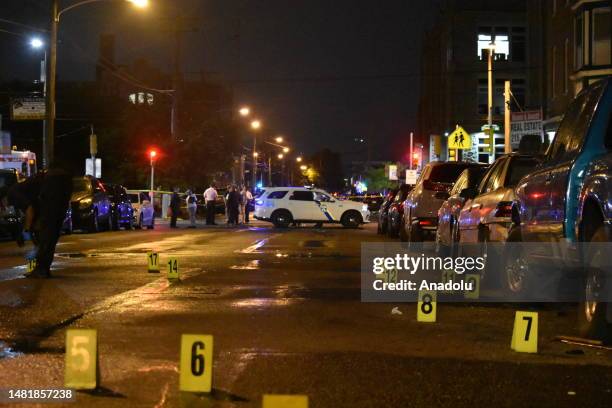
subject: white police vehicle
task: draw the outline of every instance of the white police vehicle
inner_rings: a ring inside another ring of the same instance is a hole
[[[338,200],[326,191],[301,187],[278,187],[274,188],[267,188],[255,201],[254,217],[259,220],[270,221],[278,228],[285,228],[294,223],[313,223],[317,224],[328,223],[339,223],[348,228],[354,228],[368,221],[370,214],[367,204],[348,200]]]

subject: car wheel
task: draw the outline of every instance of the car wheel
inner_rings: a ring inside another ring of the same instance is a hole
[[[441,257],[445,257],[449,256],[450,252],[450,250],[449,246],[442,243],[440,235],[438,231],[436,231],[435,238],[435,252],[437,256]]]
[[[359,227],[362,223],[363,221],[362,217],[360,213],[356,211],[346,211],[341,218],[341,224],[346,228],[355,228]]]
[[[140,214],[137,226],[138,229],[143,229],[143,216],[144,215]]]
[[[118,214],[113,215],[109,215],[111,229],[115,231],[119,230],[120,228],[119,220],[118,218]]]
[[[521,245],[522,239],[519,229],[511,229],[509,232],[506,246],[502,256],[501,265],[498,269],[500,274],[499,280],[505,294],[512,297],[526,294],[529,289],[530,269],[526,254],[522,253]]]
[[[286,228],[293,222],[293,218],[290,212],[286,210],[277,210],[272,214],[271,219],[272,222],[276,228]]]
[[[407,242],[408,240],[408,236],[406,232],[405,225],[404,223],[400,223],[399,228],[399,237],[401,242]]]
[[[590,263],[588,267],[585,263],[582,286],[584,300],[579,304],[578,313],[578,325],[581,335],[585,336],[592,339],[600,340],[608,344],[612,344],[612,322],[608,322],[607,315],[607,309],[612,306],[605,302],[599,300],[606,297],[605,293],[609,284],[606,280],[607,276],[606,266],[599,267]],[[595,262],[606,258],[605,250],[602,245],[597,245],[597,243],[608,242],[608,239],[605,228],[601,220],[592,220],[590,226],[587,226],[587,236],[584,237],[588,244],[584,245],[584,254],[585,260],[591,260]],[[596,245],[588,245],[592,243]]]
[[[396,225],[395,218],[391,216],[388,217],[387,228],[387,236],[390,238],[397,238],[398,236],[398,229]]]

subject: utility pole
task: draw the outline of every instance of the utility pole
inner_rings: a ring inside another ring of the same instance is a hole
[[[495,156],[495,137],[493,127],[493,91],[494,93],[493,84],[493,61],[495,49],[495,45],[491,43],[489,48],[488,57],[488,118],[489,152],[489,163],[492,164],[494,160]]]
[[[410,134],[410,142],[409,161],[409,169],[412,170],[413,152],[414,148],[413,139],[414,135],[412,131]]]
[[[95,179],[101,176],[97,174],[96,167],[96,156],[98,151],[97,138],[96,134],[94,132],[94,128],[93,123],[90,127],[91,131],[90,136],[90,152],[92,163],[92,175]]]
[[[504,134],[504,152],[507,154],[511,153],[512,151],[510,136],[511,130],[511,81],[505,81],[505,90],[504,94],[505,102],[505,111]]]
[[[271,187],[272,185],[272,158],[273,157],[269,156],[268,161],[268,187]]]
[[[52,0],[51,13],[52,18],[50,27],[49,58],[46,79],[48,83],[46,86],[48,93],[46,99],[46,123],[45,121],[46,133],[44,136],[43,151],[43,168],[48,169],[52,164],[54,156],[55,118],[56,120],[56,84],[57,62],[57,41],[59,17],[58,14],[58,0]]]
[[[253,137],[253,141],[252,162],[252,182],[251,187],[253,191],[254,193],[256,188],[257,182],[257,170],[258,154],[256,148],[256,135],[254,132]]]

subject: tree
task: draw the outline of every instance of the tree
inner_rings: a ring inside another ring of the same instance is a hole
[[[326,148],[318,152],[311,156],[308,162],[313,174],[317,174],[316,179],[312,181],[319,186],[332,190],[338,190],[343,189],[345,185],[342,164],[341,155]]]

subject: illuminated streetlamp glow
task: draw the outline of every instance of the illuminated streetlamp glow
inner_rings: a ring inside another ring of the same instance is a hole
[[[251,123],[251,128],[255,130],[257,130],[261,128],[261,122],[258,120],[253,120]]]
[[[243,108],[240,108],[239,112],[241,116],[246,117],[250,115],[250,108],[246,107],[241,107]]]
[[[289,147],[284,147],[283,150],[284,153],[289,153],[290,149]]]
[[[282,154],[278,154],[278,159],[283,159],[284,157],[284,155]]]
[[[33,38],[30,42],[31,47],[35,49],[39,49],[43,47],[44,46],[44,42],[41,39],[37,38]]]
[[[300,168],[302,171],[305,171],[309,168],[305,165],[301,165]]]
[[[298,156],[296,159],[296,161],[299,163],[303,161],[301,160],[303,160],[301,156]]]
[[[254,152],[253,155],[253,157],[257,158],[259,156],[258,152]]]
[[[275,141],[278,143],[282,143],[284,139],[282,138],[284,137],[278,136],[280,137],[276,137]]]
[[[149,0],[126,0],[130,3],[131,3],[136,7],[141,8],[145,8],[149,6]]]

